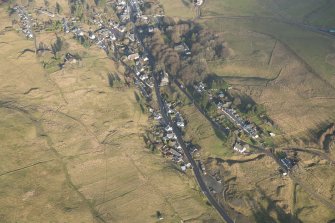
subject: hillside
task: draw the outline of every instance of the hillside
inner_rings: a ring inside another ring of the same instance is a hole
[[[59,53],[79,54],[81,58],[79,63],[67,64],[59,71],[55,66],[44,70],[43,66],[51,57],[47,51],[38,57],[33,53],[34,41],[25,39],[19,32],[8,30],[0,34],[0,140],[1,153],[0,164],[0,222],[156,222],[156,211],[161,212],[167,223],[191,219],[195,222],[218,218],[215,212],[207,205],[198,191],[192,177],[178,172],[173,163],[146,149],[142,136],[148,126],[148,115],[142,111],[136,100],[137,89],[133,86],[127,87],[124,83],[124,69],[107,57],[102,50],[94,46],[88,49],[81,46],[78,42],[62,33],[57,33],[67,47]],[[6,11],[0,7],[0,31],[12,24]],[[37,36],[38,41],[42,41],[46,44],[53,43],[57,36],[52,33],[42,33]],[[118,74],[122,82],[119,86],[111,87],[108,78],[109,73]]]
[[[268,1],[258,0],[208,0],[198,9],[192,5],[180,7],[179,10],[185,9],[178,16],[171,8],[172,2],[179,4],[184,1],[174,0],[168,3],[162,2],[166,15],[190,20],[200,26],[199,30],[215,32],[217,36],[224,37],[225,57],[217,59],[205,58],[209,74],[227,82],[230,87],[222,92],[249,99],[245,104],[251,101],[264,108],[279,130],[266,147],[268,152],[259,153],[254,151],[250,154],[229,153],[235,142],[244,136],[237,131],[231,132],[221,145],[212,140],[209,128],[217,131],[214,125],[209,122],[191,105],[184,106],[184,112],[191,120],[186,130],[189,135],[205,148],[201,158],[206,164],[206,169],[213,176],[220,176],[225,186],[222,204],[227,204],[240,214],[233,215],[241,222],[334,222],[334,190],[333,163],[334,151],[325,151],[318,143],[320,135],[334,122],[335,96],[335,65],[332,61],[335,50],[335,37],[330,31],[334,26],[334,2],[326,0],[291,1],[279,0]],[[280,167],[271,157],[283,153],[297,164],[289,172],[290,178],[283,177],[277,172]],[[212,120],[223,123],[223,127],[227,127],[226,122],[222,122],[222,116],[212,111],[208,104],[206,108]],[[218,101],[208,84],[200,94],[206,94]],[[334,136],[331,132],[327,137],[330,144]],[[193,15],[187,15],[190,10],[194,11]],[[202,104],[203,96],[197,103]],[[329,199],[330,203],[325,202],[324,198]],[[191,48],[192,54],[196,51]]]

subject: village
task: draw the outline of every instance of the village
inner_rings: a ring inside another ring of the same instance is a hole
[[[66,18],[42,8],[34,11],[39,14],[43,13],[55,22],[61,24],[61,28],[64,33],[68,35],[72,33],[73,37],[85,46],[95,45],[101,49],[113,59],[120,61],[127,69],[130,77],[148,103],[146,104],[151,115],[159,124],[154,129],[155,138],[154,143],[155,147],[158,147],[162,154],[180,165],[182,170],[191,166],[184,158],[182,149],[176,140],[176,137],[170,125],[162,125],[161,120],[163,119],[162,114],[150,107],[154,85],[154,79],[153,74],[155,72],[161,87],[171,84],[169,75],[165,70],[158,71],[153,71],[150,62],[149,55],[144,46],[142,40],[144,37],[152,35],[155,29],[159,29],[162,21],[163,11],[155,15],[144,15],[141,9],[145,5],[143,1],[132,0],[128,2],[124,0],[119,0],[115,1],[109,1],[108,4],[113,10],[116,16],[109,17],[106,13],[94,11],[89,18],[90,24],[90,28],[86,30],[83,29],[81,23],[77,17]],[[200,95],[206,95],[209,99],[208,103],[213,104],[216,108],[216,114],[211,119],[216,123],[224,128],[228,131],[233,131],[237,138],[231,149],[238,153],[247,155],[252,153],[249,144],[239,138],[242,133],[251,138],[254,143],[256,139],[263,143],[262,137],[274,137],[277,135],[271,131],[265,136],[263,130],[255,124],[243,118],[240,113],[233,104],[233,99],[229,93],[230,88],[222,89],[210,89],[205,82],[199,82],[193,86],[194,93]],[[14,9],[20,19],[20,25],[22,33],[28,38],[34,38],[34,27],[40,27],[38,21],[31,18],[24,6],[16,6]],[[176,123],[182,132],[187,123],[182,116],[174,107],[175,102],[166,102],[167,112]],[[180,54],[182,59],[187,59],[191,54],[191,50],[185,42],[181,42],[174,46],[174,50]],[[67,53],[65,57],[64,62],[76,60],[73,54]],[[198,150],[190,142],[188,147],[192,155]],[[194,4],[199,6],[204,2],[195,0]],[[227,122],[222,122],[223,119],[227,120],[234,125],[226,126]],[[263,119],[264,121],[272,125],[271,121]]]
[[[154,60],[145,47],[143,41],[145,37],[153,35],[155,29],[159,29],[162,21],[163,11],[156,15],[146,15],[141,11],[144,1],[131,0],[127,2],[122,0],[108,2],[116,14],[110,17],[105,13],[94,11],[89,19],[90,27],[86,30],[78,18],[74,17],[69,18],[60,16],[41,9],[35,11],[52,18],[53,22],[47,24],[60,24],[61,30],[65,35],[70,35],[85,47],[96,46],[105,52],[110,58],[119,62],[126,68],[126,81],[130,84],[134,83],[145,100],[144,106],[150,115],[153,125],[146,134],[144,138],[148,148],[152,151],[158,151],[166,158],[172,161],[183,172],[187,172],[187,169],[193,169],[200,184],[204,190],[214,194],[216,193],[215,187],[221,188],[221,179],[214,172],[207,176],[207,171],[201,159],[201,148],[191,142],[184,142],[182,136],[188,122],[178,110],[179,104],[163,96],[159,89],[173,84],[173,78],[164,70],[154,70],[152,65]],[[254,150],[254,144],[263,144],[265,138],[277,136],[271,131],[264,131],[254,123],[244,118],[242,114],[233,103],[234,99],[229,92],[232,88],[209,88],[205,80],[195,84],[190,88],[180,84],[179,88],[190,92],[192,96],[188,95],[190,100],[197,103],[195,97],[199,98],[205,95],[208,99],[207,103],[214,107],[215,111],[209,115],[207,110],[203,111],[209,117],[210,121],[216,124],[227,133],[232,132],[236,139],[230,149],[238,154],[247,155],[260,152]],[[34,27],[40,27],[38,21],[32,19],[23,6],[16,6],[14,9],[20,19],[20,27],[23,34],[28,38],[34,38]],[[191,50],[185,42],[181,42],[174,45],[174,50],[185,60],[192,56]],[[285,155],[279,159],[283,168],[283,175],[287,175],[294,163]],[[64,58],[64,63],[77,61],[81,58],[68,52]],[[153,99],[153,92],[161,103],[157,106]],[[271,126],[272,122],[265,117],[259,117]],[[204,184],[203,177],[204,175],[209,188]]]
[[[100,51],[110,59],[119,64],[124,72],[124,80],[120,81],[126,87],[134,86],[136,90],[135,94],[136,100],[140,105],[142,112],[149,115],[149,126],[142,136],[149,153],[159,154],[182,174],[194,176],[202,193],[206,195],[211,204],[225,217],[225,211],[218,204],[216,193],[224,188],[223,177],[209,167],[206,159],[203,155],[206,148],[197,144],[197,140],[189,139],[187,134],[190,122],[188,114],[183,109],[187,105],[198,110],[200,115],[206,119],[212,128],[224,136],[221,140],[226,142],[221,144],[223,150],[229,150],[234,158],[247,160],[252,157],[265,156],[272,158],[277,165],[274,171],[282,177],[289,177],[299,161],[294,154],[281,148],[275,150],[276,141],[283,133],[255,101],[241,101],[242,93],[237,91],[221,77],[207,77],[190,83],[183,80],[165,67],[157,65],[158,59],[151,52],[146,41],[158,33],[162,33],[166,38],[162,40],[178,55],[180,60],[190,62],[195,52],[190,42],[185,37],[175,42],[169,40],[166,33],[173,30],[172,26],[165,24],[164,11],[158,4],[154,14],[145,13],[146,0],[108,0],[103,10],[95,8],[85,14],[85,19],[76,12],[70,15],[64,15],[47,7],[43,7],[31,9],[27,6],[17,5],[12,8],[13,28],[26,38],[34,42],[36,54],[46,50],[53,53],[56,60],[55,69],[65,69],[69,65],[78,64],[81,60],[81,55],[68,51],[57,54],[57,41],[61,41],[62,36],[72,38],[73,42],[81,44],[85,49],[94,48]],[[46,46],[37,46],[36,39],[40,33],[46,32],[60,33],[54,45]],[[204,0],[193,0],[194,8],[203,5]],[[107,74],[112,87],[113,78],[117,79],[119,75]],[[168,94],[170,90],[177,95],[177,99]],[[78,0],[72,0],[69,4],[78,5]],[[44,16],[44,20],[38,20],[39,16]],[[164,220],[160,213],[158,220]],[[212,84],[219,79],[218,83]]]

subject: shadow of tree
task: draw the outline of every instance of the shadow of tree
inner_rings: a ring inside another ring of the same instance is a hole
[[[266,194],[261,188],[257,187],[258,192],[260,193],[262,197],[265,202],[254,202],[255,206],[252,210],[254,219],[258,223],[303,223],[298,218],[290,213],[286,213],[283,208],[279,207],[276,203],[277,202],[273,200],[268,196]],[[249,197],[250,201],[254,201],[254,197]]]

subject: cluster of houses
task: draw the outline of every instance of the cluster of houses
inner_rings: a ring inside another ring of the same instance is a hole
[[[247,121],[242,118],[234,108],[232,108],[232,100],[228,95],[221,91],[213,95],[210,91],[206,92],[206,85],[202,82],[201,82],[194,86],[195,90],[199,93],[207,92],[209,97],[209,100],[215,104],[219,112],[220,112],[230,119],[236,126],[242,130],[248,135],[255,139],[259,138],[258,131],[256,125]]]
[[[129,4],[131,8],[132,12],[132,16],[134,16],[138,18],[140,18],[142,16],[142,12],[140,6],[140,4],[143,4],[143,1],[135,0],[129,0]]]
[[[131,27],[137,21],[143,22],[143,20],[148,21],[144,17],[141,11],[141,5],[144,1],[134,0],[117,0],[114,8],[119,19],[120,23],[113,22],[110,18],[107,25],[102,19],[98,19],[100,15],[96,15],[93,23],[97,25],[99,29],[89,35],[90,40],[98,44],[103,42],[105,46],[114,45],[113,50],[117,52],[122,63],[130,70],[136,84],[140,90],[141,94],[147,98],[151,98],[151,90],[154,86],[153,72],[149,63],[149,57],[142,43],[137,35],[151,35],[154,31],[154,27],[149,25],[138,26],[129,30],[127,27]],[[149,111],[154,120],[157,120],[159,124],[155,127],[154,131],[156,147],[160,149],[164,156],[171,157],[172,161],[178,163],[184,172],[187,168],[191,168],[191,164],[185,161],[184,153],[182,148],[178,142],[176,134],[171,126],[163,121],[162,113],[149,107]],[[164,102],[166,113],[171,117],[176,126],[182,130],[186,124],[184,119],[181,114],[175,108],[175,104]],[[163,71],[156,73],[159,80],[160,86],[166,86],[169,82],[169,75]],[[191,154],[197,151],[196,147],[190,143],[186,144]],[[126,38],[130,41],[125,42]],[[133,24],[128,25],[131,21]]]
[[[22,32],[24,33],[27,38],[31,38],[30,39],[34,37],[33,31],[32,27],[33,29],[32,19],[29,15],[25,8],[22,6],[21,6],[18,5],[13,8],[18,15],[20,19],[20,24]]]
[[[139,6],[144,2],[135,0],[128,1],[122,0],[117,0],[116,2],[112,2],[115,11],[119,21],[115,21],[115,19],[109,18],[102,14],[97,12],[93,13],[90,19],[91,24],[96,26],[96,30],[91,29],[87,31],[82,30],[77,24],[74,18],[69,21],[65,18],[62,19],[63,29],[65,33],[72,32],[76,38],[82,41],[89,41],[90,44],[94,44],[106,52],[107,54],[111,51],[118,53],[119,58],[132,72],[135,84],[138,86],[142,95],[149,99],[151,98],[151,92],[150,88],[153,88],[153,81],[150,68],[148,64],[149,59],[141,43],[136,36],[134,30],[126,28],[128,23],[131,21],[131,17],[143,17]]]
[[[176,134],[174,131],[173,127],[168,124],[164,123],[162,116],[160,112],[153,110],[155,109],[150,108],[151,115],[154,119],[159,121],[155,127],[152,133],[156,136],[155,140],[156,146],[161,152],[165,157],[169,157],[174,162],[180,164],[181,170],[185,172],[187,168],[191,168],[191,164],[186,161],[183,150],[181,146],[178,142]],[[173,121],[178,127],[182,129],[185,125],[184,119],[180,113],[173,109],[171,103],[165,103],[169,109],[167,112],[173,119]],[[195,153],[198,149],[191,143],[186,143],[187,148],[191,154]]]
[[[129,21],[130,17],[130,10],[129,6],[125,0],[118,0],[115,7],[117,15],[120,20],[121,23],[127,23]]]
[[[236,136],[243,132],[247,135],[254,139],[259,139],[260,137],[259,135],[263,136],[263,131],[259,127],[247,120],[240,116],[236,109],[233,108],[233,100],[231,96],[225,91],[220,91],[217,89],[211,89],[207,90],[206,86],[203,82],[199,82],[193,86],[195,92],[201,94],[208,94],[209,102],[214,104],[217,109],[218,113],[226,117],[238,128],[236,131]],[[250,154],[250,149],[248,144],[242,143],[239,139],[233,146],[233,150],[238,153],[245,154]],[[273,122],[264,115],[259,116],[264,122],[266,124],[273,127]],[[269,136],[273,137],[277,136],[272,132],[268,132]],[[221,118],[216,118],[215,121],[219,124],[218,122]],[[229,129],[228,127],[225,129]]]
[[[199,93],[201,93],[205,91],[205,84],[202,82],[197,83],[199,84],[194,85],[194,89]]]
[[[248,122],[250,121],[246,121],[241,117],[240,117],[236,110],[232,108],[221,108],[221,110],[226,116],[230,118],[234,124],[240,128],[246,133],[254,139],[260,138],[259,137],[257,127],[256,128],[255,124]]]

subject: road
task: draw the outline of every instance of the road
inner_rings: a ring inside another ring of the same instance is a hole
[[[168,124],[172,127],[175,134],[176,134],[177,140],[179,144],[182,148],[184,152],[185,155],[190,163],[191,163],[194,175],[199,186],[203,193],[207,198],[208,200],[221,216],[227,223],[234,223],[234,222],[229,216],[226,212],[226,211],[212,195],[205,183],[202,177],[201,172],[199,168],[186,146],[183,139],[182,138],[182,134],[178,127],[176,125],[171,119],[168,114],[166,110],[165,104],[162,99],[161,95],[157,78],[157,75],[154,74],[154,86],[157,99],[160,109],[163,118],[166,124]]]
[[[299,178],[299,174],[296,170],[291,172],[289,171],[288,175],[291,179],[295,183],[300,185],[303,190],[304,190],[313,197],[320,202],[329,208],[335,211],[335,206],[333,202],[326,197],[320,194],[315,192],[315,189],[311,187],[311,186],[304,182]],[[263,148],[263,146],[259,146],[251,145],[249,144],[251,148],[257,150],[261,153],[263,153],[275,161],[277,165],[278,166],[283,169],[286,170],[286,168],[283,164],[274,154],[271,150]],[[175,81],[175,82],[182,92],[192,101],[195,106],[199,109],[199,106],[195,103],[195,99],[189,94],[186,91],[182,86],[181,88],[181,83],[176,80]],[[200,111],[203,116],[212,123],[215,122],[208,117],[208,116],[200,107]],[[215,125],[213,125],[217,130],[221,131],[222,127],[220,128]],[[225,131],[220,133],[225,134]],[[216,123],[218,126],[219,124]]]
[[[204,181],[201,174],[201,171],[188,150],[182,138],[182,135],[179,129],[169,116],[166,110],[165,104],[162,99],[157,78],[157,74],[153,73],[154,81],[154,86],[157,99],[163,119],[164,119],[165,123],[170,125],[176,135],[178,143],[182,148],[185,155],[191,164],[193,168],[194,175],[199,186],[202,191],[212,205],[218,212],[223,219],[228,223],[232,223],[234,222],[229,216],[226,211],[211,194]],[[229,131],[219,124],[213,121],[200,106],[196,104],[192,96],[187,93],[186,91],[176,79],[175,81],[176,84],[183,93],[192,101],[195,106],[204,117],[211,123],[213,127],[219,131],[224,135],[228,135]],[[334,210],[335,210],[335,206],[327,199],[319,194],[315,193],[312,189],[304,184],[292,174],[288,174],[292,181],[302,186],[302,188],[315,198],[325,205]],[[256,147],[259,151],[264,153],[275,161],[280,168],[286,169],[277,157],[270,151],[262,147]],[[134,31],[135,35],[140,41],[140,43],[146,52],[148,52],[145,47],[142,39],[137,31],[136,27],[135,25]],[[154,71],[155,63],[154,59],[150,53],[148,53],[149,57],[149,62]],[[131,12],[131,19],[134,24],[136,20]],[[309,27],[303,26],[305,29]],[[313,32],[316,30],[311,28]],[[290,24],[293,25],[298,25],[296,24]]]
[[[206,196],[208,200],[217,211],[224,220],[228,223],[235,223],[229,216],[226,211],[212,195],[205,183],[202,177],[201,172],[199,168],[186,146],[182,138],[182,134],[179,129],[176,125],[171,119],[167,112],[166,108],[161,96],[160,91],[159,84],[157,78],[158,78],[156,73],[153,73],[154,83],[155,92],[160,109],[161,114],[165,124],[169,124],[173,128],[173,132],[176,134],[177,140],[189,162],[191,163],[194,175],[197,182],[204,195]],[[138,32],[136,26],[134,28],[134,33],[139,42],[147,54],[149,59],[149,63],[153,71],[155,67],[155,62],[154,58],[146,48],[141,37]],[[135,25],[136,20],[131,12],[131,20]]]

